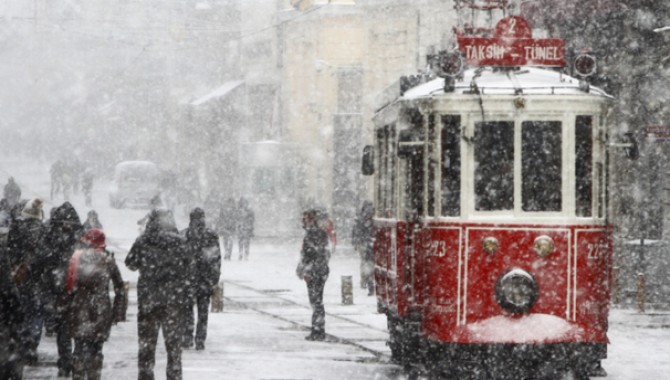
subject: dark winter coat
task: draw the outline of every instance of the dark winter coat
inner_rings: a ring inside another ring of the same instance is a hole
[[[98,342],[106,340],[109,336],[111,325],[116,322],[123,320],[123,308],[125,297],[123,281],[121,275],[112,255],[107,251],[100,249],[87,248],[76,251],[70,261],[66,285],[66,289],[70,297],[69,312],[68,311],[70,328],[73,337]],[[109,295],[109,284],[111,280],[115,294],[113,303]]]
[[[329,273],[329,264],[330,254],[327,248],[328,242],[328,234],[323,230],[315,225],[307,228],[301,251],[301,260],[298,269],[298,276],[303,277],[308,276],[313,278],[318,277],[326,278]]]
[[[374,235],[372,215],[367,213],[364,211],[357,219],[352,231],[352,242],[354,246],[364,260],[369,261],[373,261],[373,249]]]
[[[247,206],[243,206],[238,209],[236,217],[237,221],[237,231],[238,237],[243,238],[250,238],[254,236],[254,230],[255,216],[253,211]]]
[[[9,262],[1,249],[2,256],[0,256],[0,343],[0,363],[0,367],[5,366],[20,359],[20,355],[21,339],[20,334],[24,319],[23,309],[20,306],[19,294],[12,277]]]
[[[210,229],[205,227],[204,214],[195,218],[192,216],[189,226],[183,233],[186,239],[186,246],[189,262],[188,270],[189,272],[189,286],[192,295],[207,295],[211,294],[213,288],[218,282],[220,277],[221,257],[218,235]]]
[[[4,197],[9,203],[11,205],[17,204],[21,197],[21,190],[19,186],[15,182],[12,177],[4,187],[3,192]]]
[[[39,264],[40,254],[39,248],[43,233],[43,229],[41,220],[34,218],[20,218],[12,222],[7,237],[7,253],[11,270],[15,273],[14,280],[19,287],[28,287],[36,291],[39,286],[39,279],[44,271]]]
[[[159,220],[166,214],[170,212],[166,210],[156,210],[151,212],[145,231],[134,243],[126,258],[125,263],[130,270],[139,271],[138,288],[138,308],[146,310],[150,310],[156,307],[170,305],[179,305],[184,301],[186,286],[188,279],[188,271],[184,270],[189,262],[185,247],[186,240],[179,234],[173,222],[166,225]]]
[[[65,286],[65,275],[68,264],[83,233],[83,228],[78,215],[74,208],[69,202],[65,202],[54,210],[53,215],[46,228],[40,246],[41,253],[40,262],[40,266],[43,271],[41,279],[46,291],[52,293],[55,297],[63,293]]]
[[[221,209],[219,215],[217,223],[217,229],[219,234],[224,238],[233,236],[235,234],[237,226],[237,211],[234,202],[227,201]]]

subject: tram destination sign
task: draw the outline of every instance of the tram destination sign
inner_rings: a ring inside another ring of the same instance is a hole
[[[565,66],[565,40],[555,38],[533,38],[530,27],[526,20],[517,16],[510,16],[502,19],[496,26],[493,37],[477,37],[458,35],[459,49],[464,56],[467,64],[478,66],[540,66],[561,67]]]

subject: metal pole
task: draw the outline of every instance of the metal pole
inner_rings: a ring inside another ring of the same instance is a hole
[[[342,305],[353,305],[353,281],[352,276],[342,276],[341,279]]]
[[[223,301],[224,287],[223,283],[220,283],[214,287],[212,291],[211,310],[214,313],[219,313],[223,312],[224,303]]]
[[[638,311],[641,313],[645,313],[645,294],[644,296],[645,288],[645,277],[644,273],[638,273],[637,276],[637,301]]]
[[[618,305],[619,303],[619,267],[618,266],[612,268],[612,301],[614,305]]]

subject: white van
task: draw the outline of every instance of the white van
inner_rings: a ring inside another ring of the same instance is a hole
[[[150,200],[155,196],[160,194],[160,171],[154,163],[147,161],[125,161],[118,164],[115,169],[113,186],[110,192],[110,205],[114,208],[123,208],[127,207],[140,208],[148,208]]]

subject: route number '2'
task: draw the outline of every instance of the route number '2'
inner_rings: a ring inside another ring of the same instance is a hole
[[[516,23],[516,19],[514,18],[510,18],[508,23],[509,23],[508,35],[514,35],[515,31]]]

